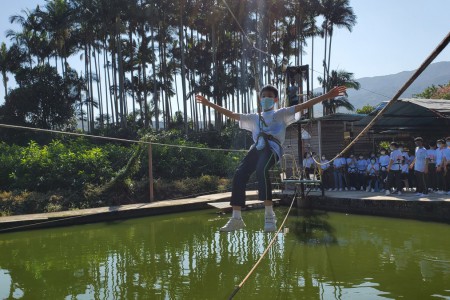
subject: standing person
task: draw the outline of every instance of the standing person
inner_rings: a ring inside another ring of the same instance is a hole
[[[414,172],[416,179],[417,186],[416,187],[416,196],[424,196],[428,195],[428,191],[427,184],[426,175],[428,172],[428,158],[427,150],[423,146],[423,140],[421,137],[417,137],[414,139],[415,145],[416,143],[415,157],[414,161],[410,164],[410,169],[414,168]]]
[[[438,190],[437,188],[437,184],[436,163],[436,154],[437,156],[436,142],[433,141],[429,143],[429,149],[427,150],[428,166],[427,184],[429,191],[434,192]]]
[[[402,152],[398,148],[398,144],[395,142],[390,142],[390,148],[391,152],[390,157],[389,164],[387,168],[388,176],[388,188],[385,193],[387,195],[391,194],[391,189],[395,188],[393,192],[397,192],[399,196],[402,194],[401,191],[402,186],[401,183],[401,162],[403,158]]]
[[[437,194],[443,195],[444,193],[444,169],[442,165],[443,165],[443,153],[446,147],[447,147],[446,144],[445,140],[441,139],[439,139],[438,141],[437,139],[436,160],[436,170],[437,186],[437,190],[438,188]]]
[[[347,181],[348,186],[347,186],[349,190],[353,191],[357,191],[356,190],[357,183],[356,185],[357,179],[357,168],[356,163],[357,161],[353,154],[351,154],[349,158],[346,159],[347,165],[347,173],[348,183]]]
[[[367,165],[367,160],[365,159],[364,158],[362,154],[358,156],[360,157],[359,158],[356,163],[357,171],[357,184],[356,188],[360,190],[360,191],[364,191],[366,187],[367,178],[366,177]]]
[[[299,94],[298,96],[299,89],[297,85],[296,84],[295,79],[292,79],[290,83],[292,84],[288,87],[289,105],[289,106],[293,106],[299,104]]]
[[[366,191],[369,192],[373,192],[378,191],[379,165],[377,162],[375,157],[371,157],[370,162],[367,167],[366,172],[367,177],[369,178]]]
[[[328,158],[327,160],[325,155],[322,155],[320,162],[320,165],[319,165],[321,177],[323,188],[329,191],[331,191],[332,190],[331,185],[330,170],[330,164]]]
[[[380,168],[380,180],[382,193],[384,190],[388,190],[389,188],[387,183],[387,179],[388,175],[387,168],[389,164],[390,158],[388,154],[386,149],[381,149],[380,154],[379,160]]]
[[[333,170],[334,180],[335,186],[334,191],[343,191],[344,182],[344,170],[346,165],[346,161],[344,157],[340,157],[339,153],[338,153],[336,158],[333,163],[334,172]]]
[[[408,176],[409,178],[409,164],[407,163],[405,157],[402,161],[401,170],[401,179],[403,183],[405,191],[409,191],[410,190]]]
[[[344,86],[334,88],[325,94],[298,105],[275,110],[275,105],[278,101],[278,92],[277,88],[271,85],[266,85],[261,90],[259,96],[258,103],[261,113],[239,114],[224,108],[209,101],[204,97],[200,95],[196,95],[196,101],[202,105],[210,107],[222,114],[232,119],[239,121],[240,128],[250,131],[254,142],[246,155],[240,163],[234,175],[232,186],[232,193],[230,203],[233,209],[232,216],[226,224],[219,231],[229,232],[246,227],[241,215],[241,210],[245,205],[245,191],[246,185],[252,173],[256,172],[256,176],[258,181],[258,191],[259,199],[264,201],[265,209],[265,219],[264,230],[268,232],[276,231],[276,218],[273,210],[272,195],[272,190],[269,175],[269,170],[282,156],[282,148],[285,138],[285,134],[287,126],[295,122],[295,114],[325,100],[336,97],[345,93],[346,89]]]
[[[444,191],[448,194],[446,195],[450,195],[450,137],[446,137],[446,146],[443,150],[443,159],[442,166],[444,174]]]
[[[398,149],[402,154],[405,158],[408,163],[410,164],[413,160],[412,156],[411,158],[409,154],[409,149],[407,149],[405,148],[403,143],[399,143],[398,145]]]
[[[311,158],[311,153],[305,152],[304,154],[303,165],[303,169],[305,173],[305,178],[309,180],[311,174],[314,174],[314,161],[312,157]]]

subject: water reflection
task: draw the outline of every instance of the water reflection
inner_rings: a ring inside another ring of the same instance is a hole
[[[217,232],[226,220],[210,211],[197,212],[92,225],[0,235],[0,299],[226,299],[255,263],[273,236],[263,232],[263,213],[259,211],[245,212],[246,230],[227,234]],[[290,230],[288,234],[280,234],[267,256],[235,299],[362,299],[425,299],[433,297],[450,297],[450,241],[446,238],[450,233],[449,225],[319,212],[298,212],[291,215],[286,225]],[[285,210],[279,208],[278,215],[282,215]]]

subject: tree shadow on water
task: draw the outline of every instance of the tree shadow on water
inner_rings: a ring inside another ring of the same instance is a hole
[[[328,213],[324,211],[304,210],[299,210],[293,211],[291,220],[289,223],[290,230],[300,242],[309,245],[332,245],[337,243],[337,239],[335,235],[335,229],[328,221],[329,217]]]

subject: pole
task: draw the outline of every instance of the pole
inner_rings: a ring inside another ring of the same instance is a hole
[[[153,144],[149,143],[148,150],[148,157],[149,175],[149,202],[153,202],[154,201],[154,197],[153,176],[152,157],[152,145]]]

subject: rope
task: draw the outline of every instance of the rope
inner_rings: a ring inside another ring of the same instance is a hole
[[[150,142],[141,140],[134,140],[118,138],[92,135],[88,134],[71,132],[66,132],[54,130],[45,129],[14,125],[6,124],[1,124],[0,122],[0,127],[7,128],[27,130],[34,131],[50,133],[55,133],[59,134],[76,136],[81,137],[87,137],[97,139],[125,142],[132,143],[163,146],[178,148],[191,149],[204,150],[215,151],[238,152],[247,152],[247,150],[225,149],[216,148],[200,147],[180,145],[167,144],[163,143]]]
[[[427,67],[440,53],[447,46],[450,41],[450,31],[442,41],[409,79],[398,91],[394,96],[387,104],[387,105],[380,110],[377,114],[362,131],[358,134],[356,138],[349,143],[341,152],[332,159],[326,163],[317,162],[314,157],[313,159],[317,165],[323,165],[331,163],[346,152],[365,134],[384,113],[388,108],[393,105],[405,91],[420,75]]]
[[[252,268],[244,278],[239,285],[237,285],[233,291],[228,299],[233,299],[234,297],[239,291],[249,278],[259,265],[272,246],[275,241],[276,241],[277,237],[284,225],[291,210],[293,206],[294,201],[296,198],[296,194],[294,194],[294,195],[289,208],[283,221],[276,233],[274,235],[269,244],[261,255],[257,262],[255,264]]]
[[[231,9],[226,1],[227,0],[222,0],[227,9],[230,13],[238,26],[241,32],[252,47],[252,48],[261,53],[270,57],[272,56],[271,54],[260,49],[256,47],[245,32],[237,18]]]

